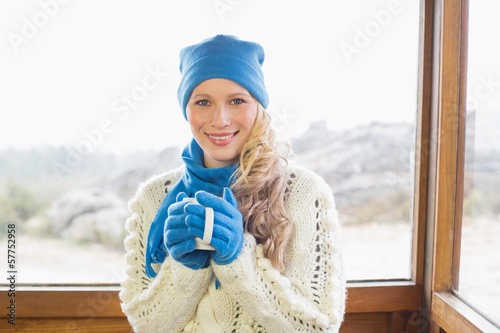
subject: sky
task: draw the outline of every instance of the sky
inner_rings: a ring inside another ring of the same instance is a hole
[[[172,146],[184,146],[192,136],[175,96],[179,82],[178,55],[181,48],[219,33],[229,34],[261,43],[267,53],[263,68],[270,99],[269,111],[279,137],[286,139],[297,136],[307,130],[310,122],[325,118],[330,129],[339,131],[374,121],[389,122],[414,122],[416,112],[419,5],[418,0],[295,1],[233,0],[143,1],[121,0],[96,1],[62,0],[41,0],[37,1],[3,1],[0,5],[0,149],[12,147],[26,149],[41,146],[74,146],[93,151],[130,152],[140,150],[159,150]],[[474,79],[481,84],[480,76]]]

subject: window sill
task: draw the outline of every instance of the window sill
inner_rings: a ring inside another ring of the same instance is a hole
[[[443,329],[448,332],[500,332],[499,328],[491,323],[486,319],[451,292],[439,292],[433,294],[431,314],[432,319]]]
[[[18,318],[59,318],[70,317],[75,318],[120,317],[124,316],[121,309],[119,296],[120,286],[116,284],[110,285],[97,285],[73,286],[69,285],[55,286],[17,286],[15,293],[16,311]],[[348,294],[346,308],[346,313],[360,313],[389,312],[411,310],[419,310],[421,306],[421,297],[422,287],[408,281],[371,281],[367,282],[347,282]],[[7,292],[1,292],[0,297],[0,304],[7,304],[10,300]]]

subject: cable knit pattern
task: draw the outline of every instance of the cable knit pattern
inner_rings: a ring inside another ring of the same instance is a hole
[[[160,265],[156,265],[157,277],[150,279],[145,274],[145,248],[149,226],[166,193],[181,178],[183,167],[153,178],[141,185],[129,205],[132,215],[127,221],[128,236],[125,241],[127,252],[127,278],[122,284],[122,308],[136,332],[321,332],[338,332],[345,311],[345,280],[342,267],[340,229],[333,196],[329,187],[319,176],[304,168],[290,164],[286,173],[288,184],[285,197],[285,208],[293,224],[292,232],[285,256],[286,271],[282,275],[264,255],[262,245],[257,245],[254,236],[245,233],[243,247],[237,258],[230,264],[218,265],[212,261],[209,267],[199,270],[192,270],[176,262],[169,257]],[[215,288],[215,278],[220,281],[220,288]]]

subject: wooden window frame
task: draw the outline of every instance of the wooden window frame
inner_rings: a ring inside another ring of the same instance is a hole
[[[461,299],[457,293],[459,279],[464,170],[467,71],[468,25],[468,0],[434,0],[434,18],[432,63],[433,69],[431,100],[431,142],[434,146],[430,148],[431,162],[430,170],[435,172],[429,172],[427,244],[426,262],[433,264],[426,271],[424,290],[425,307],[430,308],[430,332],[500,332],[499,328]]]
[[[419,313],[422,302],[422,287],[424,276],[424,261],[427,175],[428,155],[428,136],[429,132],[428,117],[430,89],[427,88],[430,81],[430,59],[427,55],[430,50],[429,14],[432,14],[427,1],[422,0],[420,20],[419,74],[417,121],[417,130],[415,187],[411,268],[411,276],[410,280],[355,281],[347,283],[348,295],[346,307],[346,318],[357,316],[355,321],[360,322],[367,318],[365,327],[370,328],[370,317],[362,316],[372,314],[385,316],[386,313]],[[122,332],[130,329],[120,306],[119,293],[121,287],[117,284],[103,285],[19,285],[16,290],[17,322],[25,327],[57,327],[62,332]],[[0,297],[0,304],[8,303],[7,293],[1,292]],[[5,325],[5,321],[0,321],[0,331]],[[388,321],[398,320],[390,317]]]
[[[397,313],[417,313],[419,318],[415,332],[459,331],[478,332],[482,331],[495,332],[496,327],[471,308],[453,292],[458,283],[464,153],[464,121],[468,0],[421,0],[420,15],[420,33],[417,112],[417,130],[415,156],[416,164],[415,175],[412,258],[410,279],[402,281],[379,281],[349,282],[346,312],[346,318],[366,319],[366,325],[370,325],[370,314]],[[23,285],[16,288],[16,321],[29,331],[30,327],[50,327],[52,332],[116,332],[131,331],[121,310],[119,296],[119,284],[78,286]],[[1,292],[0,305],[10,301],[6,292]],[[398,321],[398,316],[393,316],[385,321],[389,325]],[[0,329],[5,328],[7,320],[0,321]]]

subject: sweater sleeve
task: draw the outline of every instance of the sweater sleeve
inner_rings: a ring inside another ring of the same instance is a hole
[[[156,264],[157,277],[149,278],[145,272],[145,250],[150,223],[168,188],[165,186],[173,182],[163,179],[141,187],[135,197],[130,201],[129,206],[132,213],[126,224],[128,236],[125,240],[127,270],[126,271],[126,278],[122,283],[122,289],[120,293],[122,309],[136,332],[181,332],[187,324],[194,316],[199,301],[206,290],[213,275],[212,267],[198,270],[192,270],[173,260],[169,257],[161,264]]]
[[[257,322],[269,332],[337,332],[343,320],[346,294],[340,247],[340,228],[331,189],[318,177],[302,179],[292,173],[293,188],[288,198],[287,209],[293,224],[291,239],[287,247],[285,259],[286,268],[284,274],[275,269],[264,255],[262,245],[257,245],[254,236],[245,233],[244,246],[236,260],[227,265],[218,265],[212,263],[214,271],[225,291],[249,313]]]

